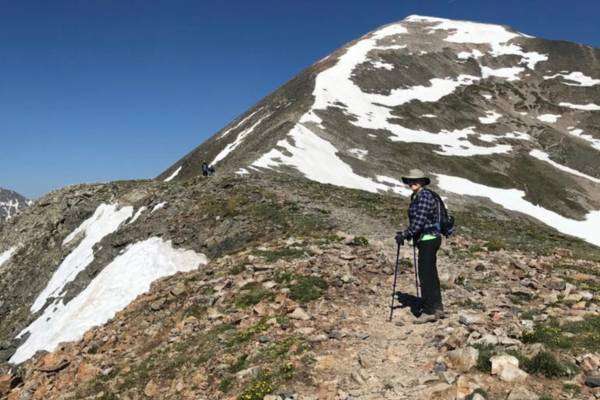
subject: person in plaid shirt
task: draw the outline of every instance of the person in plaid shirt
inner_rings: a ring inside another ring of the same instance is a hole
[[[412,191],[411,200],[408,212],[409,226],[403,231],[397,233],[396,240],[401,246],[406,241],[411,240],[418,250],[418,274],[421,288],[422,304],[422,313],[424,317],[420,322],[432,322],[444,317],[440,284],[437,269],[437,252],[441,245],[440,225],[437,201],[432,192],[425,188],[430,183],[430,179],[420,170],[414,169],[409,172],[408,176],[402,177],[403,182],[409,186]]]

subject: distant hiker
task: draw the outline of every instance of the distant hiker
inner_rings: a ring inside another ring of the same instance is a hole
[[[426,316],[420,321],[425,322],[432,322],[443,317],[443,308],[440,285],[436,264],[437,260],[437,253],[441,244],[441,236],[437,195],[425,187],[430,183],[430,179],[420,169],[412,169],[407,176],[402,177],[402,181],[412,190],[411,201],[408,212],[409,222],[408,228],[397,233],[396,238],[398,245],[402,245],[405,241],[412,240],[413,244],[418,250],[418,275],[421,287],[422,303],[422,312]]]
[[[209,167],[206,161],[203,161],[202,164],[202,175],[206,177],[209,175]]]
[[[211,176],[215,173],[215,169],[213,165],[211,165],[208,168],[208,172],[210,177]]]

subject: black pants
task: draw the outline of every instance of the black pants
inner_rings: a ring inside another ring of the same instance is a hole
[[[441,245],[441,236],[434,239],[425,241],[421,241],[416,245],[419,251],[418,262],[418,273],[421,287],[422,307],[423,313],[432,314],[437,310],[443,310],[440,284],[437,269],[437,252]]]

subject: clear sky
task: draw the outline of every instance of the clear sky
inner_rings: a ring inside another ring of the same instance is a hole
[[[10,188],[30,197],[37,197],[50,190],[73,183],[154,177],[244,111],[305,68],[344,44],[381,25],[403,19],[410,13],[504,24],[534,36],[573,41],[600,47],[600,0],[263,0],[84,0],[62,1],[0,0],[0,187]]]

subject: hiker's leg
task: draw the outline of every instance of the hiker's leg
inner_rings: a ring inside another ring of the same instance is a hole
[[[443,311],[443,305],[441,293],[441,288],[437,266],[437,253],[441,245],[441,237],[439,237],[432,241],[434,246],[433,257],[433,271],[432,275],[433,279],[432,302],[433,302],[435,310]]]
[[[423,313],[432,314],[437,310],[442,308],[441,296],[439,279],[436,264],[437,259],[436,254],[441,242],[441,238],[437,238],[433,240],[422,241],[418,243],[419,255],[418,265],[419,267],[419,277],[421,285],[421,289],[423,306]]]

